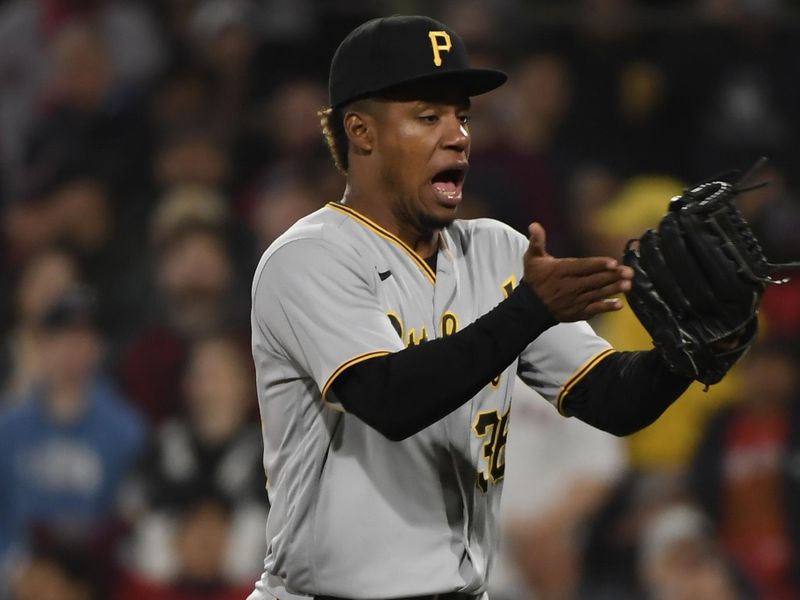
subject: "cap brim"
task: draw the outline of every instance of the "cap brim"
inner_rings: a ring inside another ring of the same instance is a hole
[[[481,95],[497,88],[504,84],[508,78],[507,74],[499,70],[487,69],[463,69],[425,75],[406,81],[401,85],[405,86],[413,83],[440,82],[461,89],[469,96]]]
[[[411,88],[418,88],[428,83],[435,85],[443,85],[449,88],[460,89],[466,96],[470,97],[483,94],[493,90],[504,84],[508,78],[507,74],[499,70],[487,69],[469,69],[451,70],[439,73],[432,73],[410,78],[401,82],[367,92],[356,97],[338,103],[339,106],[358,99],[396,94],[403,94]]]

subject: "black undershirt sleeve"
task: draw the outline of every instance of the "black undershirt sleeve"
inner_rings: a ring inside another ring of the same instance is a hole
[[[562,402],[562,411],[568,416],[573,416],[597,428],[618,436],[629,435],[651,424],[687,389],[692,380],[671,372],[656,350],[634,352],[615,352],[603,359],[573,386]]]
[[[557,322],[543,303],[527,284],[522,283],[500,304],[464,329],[449,336],[428,341],[385,356],[373,358],[350,367],[335,379],[329,390],[345,409],[356,416],[391,440],[397,441],[407,438],[439,420],[469,400],[502,371],[538,336]]]

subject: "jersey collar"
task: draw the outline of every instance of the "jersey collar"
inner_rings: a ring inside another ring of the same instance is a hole
[[[334,202],[329,202],[327,206],[343,213],[350,217],[383,238],[397,246],[413,260],[417,265],[431,284],[435,284],[436,278],[436,274],[426,262],[409,246],[398,237],[365,216],[353,209],[345,205]],[[444,237],[440,232],[439,237],[440,246],[444,241]]]

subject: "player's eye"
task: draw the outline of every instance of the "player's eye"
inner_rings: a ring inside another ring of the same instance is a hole
[[[463,125],[467,125],[469,124],[471,120],[471,116],[469,115],[463,114],[458,116],[459,122]]]
[[[420,120],[426,123],[431,124],[437,123],[439,119],[438,115],[434,114],[423,114],[418,117]]]

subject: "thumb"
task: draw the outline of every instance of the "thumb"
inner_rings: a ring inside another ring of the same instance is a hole
[[[532,256],[541,257],[549,256],[545,248],[546,236],[545,231],[541,224],[534,222],[529,225],[528,230],[530,235],[529,244],[529,251]]]

